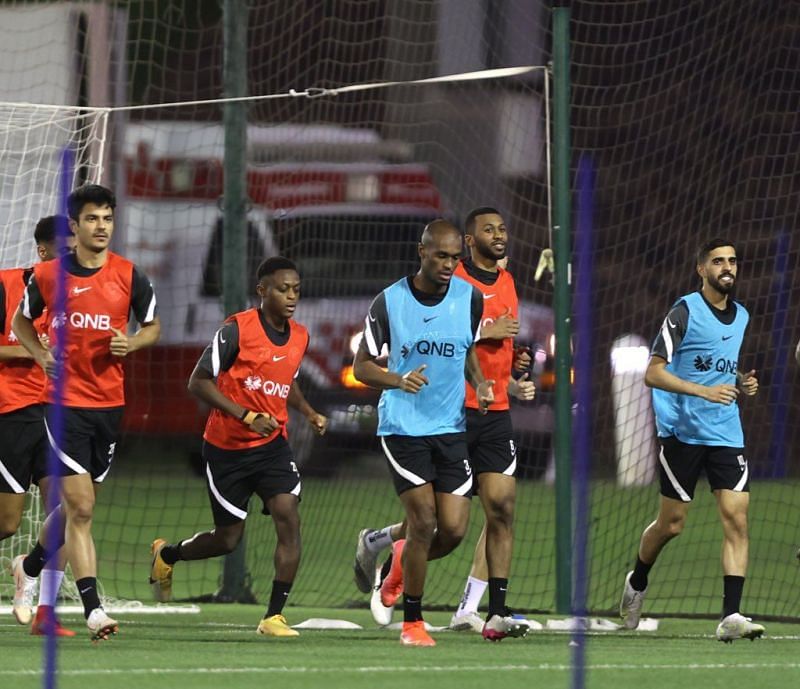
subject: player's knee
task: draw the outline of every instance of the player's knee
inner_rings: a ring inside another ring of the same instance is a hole
[[[433,539],[437,529],[436,518],[434,511],[425,511],[416,514],[413,518],[409,518],[407,529],[407,537],[419,542],[430,543]]]
[[[21,515],[4,515],[0,517],[0,541],[1,541],[14,535],[17,531],[21,522]]]
[[[464,537],[466,532],[466,525],[449,525],[440,527],[437,532],[437,537],[444,551],[449,552],[455,549],[460,544]]]
[[[69,520],[73,523],[80,526],[85,526],[91,523],[93,515],[94,501],[92,500],[81,500],[73,504],[69,511]]]
[[[663,530],[666,537],[670,539],[677,537],[682,533],[685,525],[685,517],[681,516],[677,516],[667,520],[664,525]]]
[[[487,521],[494,525],[509,529],[512,528],[514,511],[514,500],[513,496],[505,496],[501,498],[494,499],[488,504],[486,513]]]
[[[217,530],[215,534],[218,546],[222,552],[222,554],[229,554],[234,551],[241,540],[241,531]]]

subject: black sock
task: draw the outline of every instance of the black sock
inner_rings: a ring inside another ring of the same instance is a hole
[[[635,566],[629,582],[633,589],[640,592],[644,591],[647,587],[648,581],[648,574],[653,565],[642,562],[638,555]]]
[[[281,614],[283,608],[286,603],[293,584],[276,580],[272,581],[272,590],[268,608],[264,618],[270,617],[274,615]]]
[[[725,575],[723,578],[724,583],[723,618],[734,613],[739,612],[745,577],[732,575]]]
[[[161,559],[168,565],[174,565],[176,561],[182,560],[181,551],[181,543],[164,545],[160,552]]]
[[[94,609],[101,607],[101,603],[99,597],[97,589],[97,582],[95,577],[86,577],[76,581],[76,585],[78,589],[84,608],[84,615],[87,619],[89,615]]]
[[[404,622],[414,622],[422,620],[422,610],[421,606],[422,596],[415,597],[404,594],[403,598],[404,616]]]
[[[389,572],[391,568],[392,560],[392,554],[390,553],[387,559],[384,563],[381,569],[380,578],[381,584],[386,577],[387,577]]]
[[[487,619],[489,619],[494,615],[505,616],[506,612],[506,594],[508,583],[508,579],[504,578],[498,578],[490,577],[488,581],[489,595],[489,607]]]
[[[42,545],[37,541],[34,547],[23,561],[22,566],[27,576],[35,578],[38,577],[49,557]]]

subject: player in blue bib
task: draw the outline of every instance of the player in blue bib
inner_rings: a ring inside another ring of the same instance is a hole
[[[701,290],[681,297],[671,308],[653,344],[644,382],[653,389],[653,405],[661,450],[659,454],[661,495],[658,517],[642,532],[635,568],[626,576],[620,609],[624,627],[634,629],[638,626],[650,570],[664,546],[682,531],[700,472],[705,472],[717,503],[723,529],[722,561],[724,594],[722,618],[715,633],[719,641],[761,637],[765,628],[739,613],[747,565],[749,545],[747,523],[749,499],[749,473],[737,400],[740,391],[752,397],[759,389],[754,370],[743,374],[738,371],[738,359],[749,317],[745,308],[730,297],[736,281],[738,264],[734,244],[724,239],[714,239],[699,248],[696,269],[702,280]]]
[[[373,301],[365,322],[364,336],[354,362],[354,376],[366,385],[383,390],[379,404],[378,434],[407,520],[406,539],[394,543],[391,568],[383,582],[380,595],[385,606],[393,606],[402,591],[404,598],[404,621],[401,640],[405,645],[430,646],[436,644],[426,632],[422,618],[421,605],[428,559],[442,558],[461,542],[468,522],[472,481],[466,442],[465,379],[475,387],[479,402],[484,412],[493,399],[492,380],[485,380],[474,350],[483,311],[483,293],[453,275],[463,250],[461,232],[444,220],[435,220],[424,229],[419,247],[420,271],[389,286]],[[378,361],[388,356],[385,369]]]

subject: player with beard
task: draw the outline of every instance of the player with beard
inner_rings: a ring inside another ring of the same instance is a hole
[[[668,313],[653,344],[644,383],[653,388],[653,403],[660,445],[660,505],[657,517],[642,533],[635,567],[626,577],[619,611],[626,629],[637,628],[648,583],[648,573],[665,545],[682,532],[700,472],[704,471],[715,496],[723,530],[722,562],[724,595],[722,618],[716,630],[717,639],[726,643],[741,638],[755,639],[764,633],[764,627],[741,615],[740,606],[748,560],[749,545],[747,519],[749,500],[749,472],[737,400],[740,391],[749,396],[757,394],[758,384],[754,369],[742,375],[736,367],[749,316],[744,306],[730,298],[737,278],[738,261],[732,242],[716,237],[699,248],[696,270],[703,282],[700,290],[681,297]]]
[[[509,409],[509,394],[526,401],[533,399],[536,389],[525,373],[517,381],[511,376],[514,359],[513,337],[519,333],[518,300],[512,275],[498,265],[506,256],[508,233],[503,218],[494,207],[480,207],[471,211],[465,219],[466,243],[471,255],[459,261],[454,274],[472,285],[482,293],[483,305],[480,340],[475,348],[483,374],[495,381],[494,400],[482,414],[473,385],[466,385],[466,423],[469,460],[485,514],[485,523],[475,551],[473,563],[459,607],[451,621],[451,628],[457,630],[474,629],[487,639],[496,641],[509,636],[524,636],[528,629],[527,623],[512,616],[506,605],[506,596],[513,544],[513,519],[515,496],[516,451]],[[392,602],[392,589],[396,592],[402,588],[402,571],[399,565],[405,529],[403,523],[376,530],[364,529],[359,535],[354,570],[358,587],[366,593],[371,585],[377,554],[394,541],[392,560],[382,586],[381,597],[384,605]],[[476,611],[487,586],[489,590],[489,610],[485,622]],[[529,363],[529,356],[525,353],[522,365]]]

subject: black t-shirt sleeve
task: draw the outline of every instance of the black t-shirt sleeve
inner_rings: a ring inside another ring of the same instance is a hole
[[[374,358],[380,357],[384,344],[387,349],[391,347],[390,338],[389,318],[386,303],[385,295],[382,291],[372,302],[365,320],[365,326],[360,348]]]
[[[473,340],[476,341],[480,339],[480,327],[483,315],[484,301],[483,293],[474,286],[471,297],[471,325],[473,336]]]
[[[30,320],[34,320],[41,316],[45,309],[45,303],[37,284],[33,274],[27,284],[20,307],[24,316]]]
[[[684,300],[680,300],[669,312],[664,320],[651,348],[651,355],[659,356],[669,363],[680,345],[687,331],[689,318],[689,312],[688,307]]]
[[[216,378],[221,372],[230,369],[239,353],[239,334],[237,321],[232,321],[224,324],[217,332],[209,345],[205,349],[198,362],[198,366]]]
[[[131,310],[138,323],[145,324],[152,322],[157,314],[157,305],[155,293],[149,278],[134,265],[132,279],[131,304]]]

